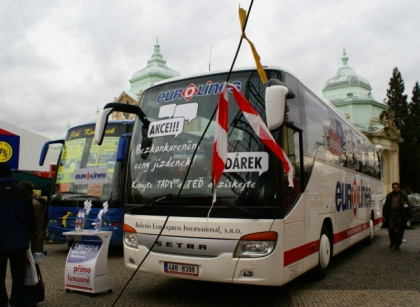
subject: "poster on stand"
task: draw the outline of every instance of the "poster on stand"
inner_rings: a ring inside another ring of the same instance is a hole
[[[67,260],[65,276],[66,287],[69,287],[77,289],[84,290],[93,291],[94,274],[96,261],[101,247],[103,242],[91,242],[75,241],[69,252]]]

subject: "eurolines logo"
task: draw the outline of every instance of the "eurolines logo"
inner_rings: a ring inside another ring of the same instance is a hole
[[[214,83],[210,80],[205,83],[207,84],[202,84],[197,86],[192,82],[188,87],[175,89],[171,91],[163,92],[160,93],[157,98],[157,103],[169,102],[171,101],[178,100],[182,98],[188,101],[194,97],[213,95],[219,94],[223,87],[224,82],[220,83]],[[235,81],[231,83],[239,90],[241,89],[241,81]],[[231,91],[231,89],[228,90]]]
[[[108,169],[106,168],[84,168],[82,169],[75,169],[73,175],[74,180],[74,184],[98,184],[102,183],[104,184],[108,183]]]
[[[83,174],[79,174],[75,175],[75,179],[84,179],[88,180],[95,179],[102,179],[107,177],[107,174],[105,173],[99,173],[93,172],[92,174],[88,172],[89,173]]]
[[[337,182],[336,186],[335,201],[337,212],[353,209],[354,216],[357,212],[357,208],[366,208],[370,207],[371,201],[371,191],[370,187],[369,182],[363,183],[361,178],[357,178],[355,177],[352,184],[338,181]]]

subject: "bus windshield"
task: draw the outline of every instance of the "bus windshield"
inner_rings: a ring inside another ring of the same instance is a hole
[[[116,159],[118,144],[121,135],[127,132],[127,125],[121,124],[109,124],[107,128],[102,146],[98,146],[94,140],[94,124],[72,128],[68,131],[57,169],[57,174],[51,206],[63,206],[70,207],[74,206],[83,207],[84,200],[94,200],[92,203],[93,207],[102,207],[103,202],[108,201],[113,190],[113,182],[116,172],[116,165],[117,167]],[[96,168],[106,168],[109,176],[109,182],[104,184],[75,184],[74,177],[74,171],[80,169],[89,169],[91,168],[93,172]]]
[[[211,205],[214,191],[211,174],[215,124],[216,116],[211,117],[217,105],[218,95],[222,88],[226,75],[219,74],[167,83],[153,87],[145,91],[140,105],[150,122],[149,127],[143,127],[141,122],[137,120],[133,135],[129,171],[129,205],[146,205],[132,210],[146,214],[163,215],[168,211],[159,209],[170,205],[179,191],[184,179],[185,183],[178,202],[172,215],[205,217]],[[246,208],[262,217],[275,217],[280,211],[281,202],[284,177],[282,164],[263,143],[254,132],[236,104],[231,94],[229,94],[228,137],[228,157],[225,170],[217,186],[217,199],[212,212],[213,217],[250,217],[245,213],[237,208]],[[231,74],[231,81],[245,96],[261,117],[265,120],[264,94],[265,88],[255,70]],[[283,144],[285,131],[281,128],[271,132],[279,144]],[[269,78],[281,79],[281,74],[277,71],[267,71]],[[187,168],[191,167],[187,178],[185,179]],[[204,134],[202,141],[198,144],[200,137]],[[193,151],[197,149],[194,159]]]

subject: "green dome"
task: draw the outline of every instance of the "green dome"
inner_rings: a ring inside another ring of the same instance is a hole
[[[349,99],[353,101],[362,100],[370,100],[375,101],[371,93],[372,89],[369,81],[357,75],[355,71],[350,67],[347,64],[349,58],[346,55],[345,49],[344,49],[342,58],[343,66],[339,68],[336,74],[331,78],[327,80],[323,86],[322,90],[324,98],[328,99],[332,104],[337,103],[345,101]]]
[[[371,132],[381,129],[381,125],[379,123],[379,115],[383,110],[388,109],[386,105],[375,100],[371,93],[372,88],[369,81],[357,75],[353,69],[347,65],[348,59],[344,48],[342,59],[343,66],[339,68],[336,74],[325,82],[322,90],[324,98],[330,101],[338,110],[341,113],[353,123],[359,130]]]
[[[133,74],[130,80],[131,86],[130,92],[134,93],[138,93],[139,90],[144,90],[149,86],[159,81],[175,77],[180,76],[180,73],[170,68],[166,64],[166,59],[165,61],[160,53],[160,45],[158,44],[158,40],[156,40],[156,44],[154,47],[154,53],[148,63],[146,67],[138,71]]]

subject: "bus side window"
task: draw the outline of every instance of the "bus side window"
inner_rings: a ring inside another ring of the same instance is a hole
[[[283,131],[284,135],[283,149],[290,161],[293,167],[293,187],[289,187],[288,177],[286,173],[284,175],[284,217],[290,212],[301,192],[301,166],[300,168],[301,154],[300,145],[301,133],[293,128],[285,126]]]
[[[286,73],[285,76],[285,82],[287,86],[293,90],[296,95],[294,98],[291,98],[287,99],[286,104],[286,110],[285,121],[290,123],[297,127],[301,128],[302,126],[301,121],[300,102],[299,87],[299,83],[297,79],[290,75],[291,74]]]

